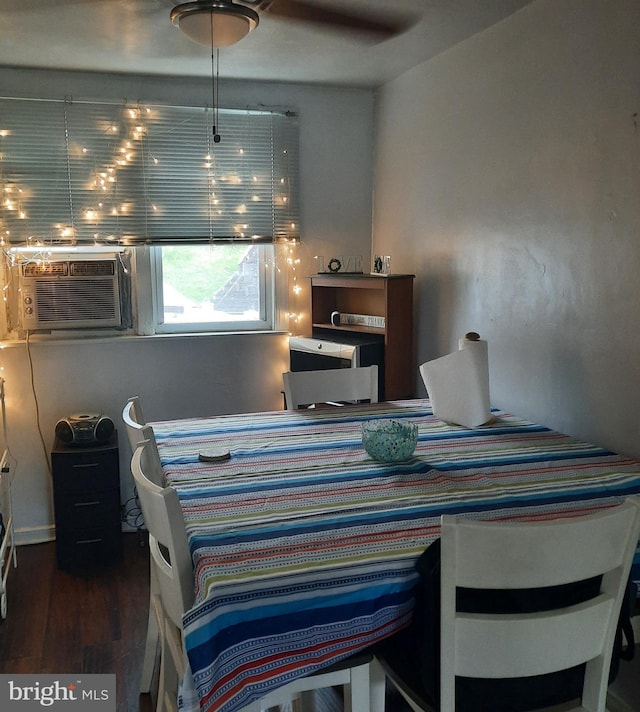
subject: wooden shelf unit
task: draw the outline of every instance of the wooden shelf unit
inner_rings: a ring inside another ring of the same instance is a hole
[[[384,399],[389,400],[409,398],[414,397],[415,372],[413,340],[413,285],[414,275],[391,275],[385,276],[359,275],[321,274],[311,276],[311,308],[314,336],[325,338],[332,332],[370,333],[382,336],[384,341]],[[385,328],[356,325],[333,326],[331,322],[331,315],[333,311],[385,317]]]

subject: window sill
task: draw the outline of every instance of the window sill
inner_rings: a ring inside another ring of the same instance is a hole
[[[200,332],[169,333],[145,335],[110,331],[101,333],[93,332],[82,332],[36,333],[30,334],[28,339],[29,345],[60,344],[70,344],[88,341],[92,343],[123,341],[173,340],[180,339],[209,338],[265,337],[285,336],[289,333],[283,330],[247,331],[222,331]],[[2,341],[1,349],[25,344],[27,339],[23,337],[12,338],[8,337]]]

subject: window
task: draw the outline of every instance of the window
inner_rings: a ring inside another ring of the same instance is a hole
[[[155,328],[156,332],[243,330],[262,330],[272,328],[273,321],[272,304],[273,287],[271,266],[273,249],[271,245],[215,244],[211,245],[168,246],[154,247],[155,274],[154,284],[155,304]]]
[[[206,108],[112,104],[91,102],[0,99],[0,190],[5,197],[0,210],[0,228],[5,246],[40,248],[43,255],[53,246],[78,249],[109,246],[114,249],[150,246],[148,267],[137,273],[138,281],[149,280],[149,285],[139,288],[137,304],[145,311],[143,333],[231,329],[270,329],[274,322],[275,243],[299,238],[298,211],[298,120],[293,112],[277,110],[217,110],[216,127],[223,140],[214,143],[212,110]],[[153,326],[149,324],[148,311],[153,311]]]

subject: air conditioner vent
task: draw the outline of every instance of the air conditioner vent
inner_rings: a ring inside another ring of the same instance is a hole
[[[99,260],[94,261],[75,261],[70,263],[71,275],[79,277],[86,276],[113,276],[115,272],[115,263],[111,260]]]
[[[22,274],[26,277],[56,277],[67,276],[69,268],[69,262],[32,262],[24,264],[22,268]]]
[[[54,323],[65,323],[68,328],[73,328],[75,322],[84,325],[89,321],[95,326],[102,324],[112,325],[118,316],[116,309],[118,305],[114,297],[114,292],[112,283],[108,281],[100,281],[80,278],[64,283],[37,281],[36,286],[36,300],[39,320],[41,327]]]

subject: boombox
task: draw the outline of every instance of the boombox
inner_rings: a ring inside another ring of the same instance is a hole
[[[56,423],[55,434],[61,443],[73,446],[93,446],[105,443],[110,439],[114,431],[113,421],[108,417],[101,414],[74,414],[60,420]]]

